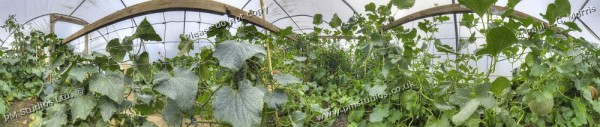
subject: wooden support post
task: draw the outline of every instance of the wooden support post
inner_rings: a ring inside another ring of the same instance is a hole
[[[85,55],[89,54],[89,35],[86,34],[84,37],[85,39],[84,43],[84,47],[83,54],[87,54]]]

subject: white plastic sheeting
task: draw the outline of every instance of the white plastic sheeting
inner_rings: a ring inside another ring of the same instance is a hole
[[[144,15],[114,23],[89,34],[89,51],[103,52],[107,42],[114,38],[122,38],[133,33],[136,25],[146,17],[158,34],[163,38],[163,42],[149,42],[145,49],[149,52],[152,60],[156,60],[162,57],[173,57],[178,53],[179,34],[194,34],[207,28],[218,21],[229,20],[227,16],[189,10],[187,11],[173,11],[161,12]],[[16,15],[17,22],[24,23],[27,29],[36,29],[45,32],[49,32],[49,17],[44,15],[51,13],[57,13],[74,16],[91,23],[126,7],[145,2],[145,0],[0,0],[0,20],[5,21],[9,15]],[[389,0],[264,0],[267,21],[281,28],[292,27],[295,33],[304,33],[311,32],[313,27],[312,16],[316,14],[323,14],[323,19],[327,22],[336,14],[345,21],[356,13],[365,13],[364,5],[373,2],[377,5],[387,4]],[[600,33],[600,24],[596,22],[600,19],[600,11],[598,11],[581,17],[575,21],[584,31],[571,34],[577,37],[582,37],[591,42],[600,42],[592,33]],[[458,34],[454,30],[453,14],[449,14],[451,20],[439,25],[441,32],[434,34],[444,43],[454,47],[456,34],[463,39],[469,37],[469,32],[463,27],[459,27]],[[436,6],[457,3],[456,0],[417,0],[412,9],[400,10],[393,8],[392,13],[396,19],[412,13]],[[540,14],[545,13],[547,5],[555,0],[522,0],[515,9],[543,20]],[[215,0],[247,11],[256,11],[260,9],[260,0]],[[63,38],[80,30],[83,26],[67,23],[56,23],[55,32],[58,36]],[[600,0],[570,0],[572,7],[572,12],[592,7],[600,9]],[[2,46],[7,47],[12,40],[8,31],[0,30],[0,40],[7,42]],[[83,37],[68,43],[75,46],[77,52],[83,52]],[[406,28],[416,27],[418,22],[423,20],[418,20],[402,25]],[[474,62],[474,66],[487,66],[489,61],[483,60]],[[211,45],[209,41],[199,40],[196,47]],[[513,68],[513,64],[500,63],[498,68]],[[507,71],[497,71],[498,75],[510,75],[509,69],[501,69]],[[508,0],[499,0],[496,5],[505,6]],[[477,43],[486,43],[480,34]],[[466,53],[472,52],[477,47],[472,45]],[[235,31],[239,23],[233,26],[230,31]],[[323,24],[318,27],[329,28],[327,24]],[[461,14],[457,14],[457,19],[460,23]],[[197,47],[192,53],[198,51]]]

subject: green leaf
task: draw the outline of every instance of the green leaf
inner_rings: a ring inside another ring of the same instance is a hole
[[[375,4],[371,2],[372,3],[370,3],[366,5],[365,6],[365,11],[370,11],[374,13],[375,13],[376,5]]]
[[[101,75],[103,74],[98,73],[93,75],[90,80],[90,91],[95,92],[108,97],[112,100],[119,104],[123,101],[124,97],[125,88],[124,83],[124,76],[122,72],[118,72],[106,71],[104,76]]]
[[[377,84],[379,85],[374,85],[374,86],[368,89],[368,92],[370,96],[382,95],[385,94],[385,90],[387,87],[388,86],[381,84]]]
[[[66,105],[64,104],[55,104],[46,109],[48,116],[44,117],[44,120],[43,125],[46,127],[61,127],[67,124],[67,115],[64,111],[66,110]]]
[[[452,115],[451,121],[456,125],[460,125],[472,115],[476,110],[480,103],[476,100],[474,99],[472,99],[466,103],[461,109],[458,113],[453,116]]]
[[[400,120],[403,116],[402,112],[399,110],[394,109],[390,109],[390,116],[387,117],[387,121],[396,121]]]
[[[146,41],[150,40],[155,41],[162,41],[161,37],[157,34],[156,33],[152,25],[148,22],[146,18],[144,18],[144,19],[139,25],[136,30],[136,31],[133,36],[134,37],[140,38],[142,40]]]
[[[273,74],[273,79],[274,79],[279,83],[285,86],[288,86],[286,85],[290,84],[302,83],[302,81],[298,78],[293,75],[289,74],[285,74],[279,73],[274,75]]]
[[[69,76],[75,78],[77,81],[82,82],[83,82],[88,74],[92,73],[97,72],[96,68],[91,65],[85,65],[87,66],[79,67],[75,67],[69,72]]]
[[[144,52],[135,58],[135,64],[134,62],[137,71],[142,75],[145,81],[148,81],[152,79],[152,71],[148,53],[144,51]]]
[[[497,107],[497,102],[494,96],[490,94],[486,93],[482,95],[478,95],[477,99],[482,106],[486,109],[490,109],[495,107],[496,105]]]
[[[448,45],[444,44],[441,43],[440,39],[436,39],[434,43],[434,45],[436,49],[438,52],[442,52],[452,54],[456,54],[453,50],[453,48]]]
[[[582,124],[587,124],[588,114],[587,108],[585,104],[582,103],[580,98],[579,97],[575,97],[571,102],[572,102],[572,106],[574,109],[575,110],[574,113],[576,117],[572,120],[574,121],[577,121]],[[582,126],[580,125],[575,125],[578,126]]]
[[[518,41],[516,36],[513,31],[506,27],[495,27],[497,28],[492,28],[486,36],[486,42],[487,42],[485,47],[481,49],[476,52],[477,55],[490,54],[488,55],[496,56],[500,53],[505,49],[511,46]]]
[[[359,106],[355,109],[351,110],[348,116],[349,123],[350,122],[361,122],[359,121],[363,120],[364,112],[364,108],[363,106]]]
[[[600,101],[593,101],[595,102],[591,102],[591,104],[593,109],[596,113],[600,113]]]
[[[384,78],[388,78],[389,76],[389,72],[390,68],[393,68],[393,66],[388,64],[386,64],[382,66],[381,73]]]
[[[78,119],[86,120],[87,116],[89,116],[92,112],[94,108],[97,104],[95,96],[87,95],[85,96],[80,96],[69,100],[68,103],[71,109],[72,121],[76,121]]]
[[[320,14],[315,14],[313,17],[313,24],[318,25],[323,23],[322,17],[324,17]]]
[[[470,45],[474,43],[476,43],[474,42],[478,39],[475,38],[475,33],[472,33],[468,40],[460,39],[458,46],[458,51],[461,51],[466,48]]]
[[[415,0],[394,0],[390,1],[390,2],[399,9],[408,9],[414,6],[415,2]]]
[[[6,110],[7,108],[6,103],[4,99],[5,98],[0,98],[0,115],[4,116],[5,112],[6,114]]]
[[[454,107],[449,105],[436,102],[434,102],[434,105],[438,110],[443,111],[453,110],[454,108]]]
[[[117,104],[112,101],[109,98],[103,97],[102,96],[99,102],[100,103],[99,107],[100,113],[102,117],[105,122],[109,122],[110,120],[110,119],[115,112],[117,112]]]
[[[109,52],[112,57],[115,61],[123,61],[124,58],[127,52],[124,48],[123,45],[120,44],[119,39],[115,38],[117,39],[113,39],[110,41],[109,42],[106,47],[107,52]]]
[[[581,28],[579,28],[577,24],[573,22],[565,22],[564,25],[568,26],[570,29],[575,30],[581,32],[582,31]]]
[[[122,41],[122,48],[126,51],[132,51],[133,49],[133,40],[137,38],[138,37],[132,36],[125,36]]]
[[[251,58],[252,56],[259,55],[264,55],[267,53],[266,52],[262,46],[248,43],[247,42],[243,42],[239,43],[232,40],[227,40],[217,45],[215,50],[213,54],[213,56],[219,60],[219,65],[226,67],[234,71],[236,71],[240,69],[245,62],[245,60]]]
[[[169,72],[165,71],[160,72],[155,75],[153,83],[154,83],[154,89],[158,92],[166,96],[170,99],[174,100],[177,105],[182,111],[188,113],[192,113],[194,109],[194,104],[198,90],[198,84],[199,78],[194,72],[177,68],[173,70],[174,75],[171,75]]]
[[[385,117],[389,116],[389,111],[390,105],[388,104],[379,104],[374,108],[372,113],[370,114],[369,119],[370,122],[382,122]]]
[[[171,99],[167,98],[166,104],[164,105],[166,105],[162,112],[162,115],[165,121],[167,122],[168,126],[177,127],[179,127],[181,124],[183,117],[181,110],[179,110],[178,106],[176,103],[176,101]]]
[[[467,27],[467,28],[471,28],[475,27],[476,23],[477,25],[478,20],[476,20],[473,14],[466,13],[464,14],[463,15],[463,16],[461,20],[463,21],[459,23],[462,24],[460,25]]]
[[[541,65],[535,64],[531,70],[531,73],[529,73],[533,76],[539,76],[547,70],[547,66],[545,65]]]
[[[290,26],[287,27],[283,29],[279,29],[281,30],[276,34],[279,35],[281,37],[283,37],[293,34],[293,28]]]
[[[450,96],[449,101],[449,102],[453,104],[462,106],[470,100],[471,100],[470,95],[470,90],[465,88],[458,88],[460,89],[456,89],[455,93]]]
[[[147,104],[148,104],[152,101],[153,97],[152,95],[143,94],[136,92],[135,95],[136,98]]]
[[[288,97],[286,93],[283,90],[279,89],[278,89],[269,94],[268,90],[267,92],[263,98],[263,99],[267,104],[269,108],[274,109],[275,109],[282,106],[284,104],[288,102]]]
[[[491,88],[490,83],[485,83],[478,85],[475,88],[477,102],[478,100],[480,104],[487,109],[488,109],[492,108],[496,106],[496,101],[493,95],[489,93],[490,89]]]
[[[261,114],[263,107],[263,98],[264,94],[256,87],[252,86],[252,82],[248,80],[244,80],[239,82],[239,90],[234,90],[228,86],[224,86],[216,92],[215,97],[213,100],[214,115],[216,120],[228,122],[229,123],[236,127],[248,127],[256,125],[261,122]]]
[[[106,122],[101,119],[96,120],[96,121],[95,125],[96,123],[95,127],[107,127],[111,125],[109,122]]]
[[[436,116],[429,116],[428,121],[427,119],[426,127],[451,127],[451,126],[448,120],[447,116],[443,115],[443,117],[442,115],[440,119],[434,117]]]
[[[294,111],[290,117],[289,117],[293,127],[303,127],[304,120],[307,116],[307,114],[300,111]]]
[[[185,37],[182,33],[179,38],[180,38],[180,41],[181,39],[179,46],[178,44],[178,48],[180,51],[178,53],[179,56],[188,54],[190,50],[193,50],[194,48],[193,44],[194,44],[195,41]]]
[[[559,18],[569,16],[569,15],[571,11],[571,6],[569,1],[567,0],[555,0],[555,2],[548,5],[547,7],[546,14],[544,15],[542,15],[550,24],[554,24]]]
[[[333,17],[329,23],[329,25],[333,28],[339,27],[342,23],[342,21],[338,16],[337,14],[334,14]]]
[[[306,60],[307,58],[308,57],[297,56],[293,56],[294,59],[301,62]]]
[[[513,8],[517,7],[515,6],[522,0],[508,0],[507,7]]]
[[[505,89],[512,85],[511,84],[509,80],[505,77],[499,77],[495,79],[494,82],[492,82],[490,90],[491,91],[493,92],[495,96],[499,97],[504,89]]]
[[[464,5],[468,8],[470,9],[481,17],[486,13],[488,12],[489,8],[497,2],[497,0],[458,0],[460,4]]]
[[[421,108],[417,106],[421,106],[416,103],[419,95],[418,95],[417,91],[413,90],[407,90],[403,92],[400,97],[400,104],[408,110],[415,110],[419,108]]]

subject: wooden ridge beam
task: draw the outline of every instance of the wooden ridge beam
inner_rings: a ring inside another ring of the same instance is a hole
[[[457,13],[473,13],[471,10],[458,4],[449,4],[451,5],[447,5],[439,6],[427,9],[417,12],[411,14],[403,17],[383,26],[383,31],[386,31],[404,24],[410,22],[420,19],[439,15]],[[539,19],[532,16],[516,10],[514,10],[511,15],[511,17],[520,18],[532,18],[535,22],[539,22],[543,24],[544,28],[550,26],[544,21]],[[508,10],[508,8],[506,7],[497,6],[493,5],[490,9],[491,10],[501,12]]]
[[[51,13],[53,14],[50,14],[50,19],[51,19],[50,23],[55,23],[53,22],[61,21],[75,24],[84,26],[89,24],[88,22],[82,19],[75,17],[67,15],[55,13]]]
[[[204,12],[216,14],[221,15],[226,14],[231,17],[239,17],[243,20],[254,25],[261,27],[268,30],[272,32],[278,32],[281,30],[278,27],[257,16],[252,15],[245,11],[229,5],[214,1],[210,0],[153,0],[134,5],[129,7],[124,8],[120,10],[102,18],[86,26],[82,29],[64,39],[63,40],[62,44],[68,43],[73,40],[82,36],[90,33],[98,29],[120,21],[142,15],[159,12],[183,10]],[[286,36],[294,41],[298,41],[295,35]]]

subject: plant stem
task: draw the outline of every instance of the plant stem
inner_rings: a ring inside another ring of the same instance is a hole
[[[485,76],[489,78],[489,75],[493,72],[495,71],[495,67],[497,62],[498,62],[498,56],[493,56],[492,59],[493,60],[492,65],[490,68],[488,68],[487,76]]]

